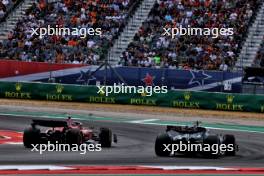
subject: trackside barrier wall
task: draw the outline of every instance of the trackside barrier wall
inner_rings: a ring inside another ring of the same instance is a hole
[[[0,59],[0,63],[1,67],[0,72],[0,78],[4,78],[12,76],[20,76],[30,74],[45,72],[51,72],[53,71],[66,69],[70,68],[74,68],[83,66],[85,65],[79,64],[59,64],[40,62],[29,62],[10,60],[4,60]]]
[[[57,84],[28,83],[0,82],[0,97],[3,98],[26,99],[54,101],[98,103],[117,104],[145,105],[152,106],[172,107],[179,108],[205,109],[216,110],[234,111],[255,112],[264,113],[264,95],[236,94],[214,93],[202,92],[170,91],[166,94],[154,94],[148,97],[143,94],[111,94],[107,97],[103,94],[98,94],[98,88],[94,86],[67,85]]]

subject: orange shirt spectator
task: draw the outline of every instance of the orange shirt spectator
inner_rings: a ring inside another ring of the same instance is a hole
[[[38,6],[40,10],[44,10],[46,8],[46,4],[45,0],[40,0],[40,1],[38,5]]]
[[[68,42],[68,46],[77,46],[78,42],[74,40],[69,40]]]
[[[66,7],[70,7],[72,4],[72,0],[64,0],[64,2],[66,6]]]
[[[93,24],[96,23],[96,19],[97,13],[94,11],[93,10],[90,14],[91,19]]]
[[[213,49],[213,47],[211,46],[207,46],[207,49],[205,49],[209,52],[207,53],[212,53]]]

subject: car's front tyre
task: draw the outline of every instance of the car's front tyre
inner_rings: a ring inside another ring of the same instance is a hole
[[[223,139],[223,144],[224,144],[228,147],[228,149],[225,153],[226,156],[234,156],[236,155],[236,151],[237,147],[235,137],[234,135],[230,135],[228,134],[224,136]],[[232,148],[229,148],[230,147],[232,146]]]
[[[101,128],[100,131],[99,137],[101,146],[106,148],[110,148],[112,144],[112,131],[110,129],[106,128]]]
[[[157,136],[155,143],[155,152],[157,156],[169,156],[171,153],[171,151],[167,150],[166,149],[164,145],[172,144],[171,143],[171,139],[167,133],[163,134],[161,134]]]
[[[221,152],[219,150],[220,142],[220,138],[216,135],[209,135],[211,136],[207,136],[204,140],[204,150],[205,150],[206,147],[206,151],[204,151],[203,150],[203,155],[207,158],[218,158],[221,154]]]
[[[33,145],[39,144],[40,142],[40,131],[39,129],[30,127],[30,128],[25,129],[23,135],[23,143],[26,148],[33,148]]]

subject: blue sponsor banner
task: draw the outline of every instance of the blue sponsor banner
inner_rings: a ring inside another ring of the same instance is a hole
[[[160,69],[146,68],[119,67],[114,69],[118,74],[117,76],[113,70],[109,69],[105,70],[100,70],[94,73],[90,70],[82,70],[78,73],[70,75],[57,77],[55,78],[56,82],[68,84],[76,84],[95,85],[97,81],[103,84],[106,76],[106,85],[112,85],[115,83],[124,83],[128,85],[143,86],[151,85],[160,86],[164,85],[171,89],[181,89],[193,91],[201,91],[226,92],[231,92],[236,93],[241,92],[241,88],[242,72],[221,72],[217,71],[191,70]],[[44,79],[39,81],[47,82],[49,79]],[[118,75],[120,75],[124,80],[119,79]]]

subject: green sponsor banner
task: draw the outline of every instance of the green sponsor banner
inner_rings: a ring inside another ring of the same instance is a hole
[[[0,82],[0,97],[3,98],[26,99],[37,100],[58,101],[73,102],[104,103],[109,104],[121,104],[142,105],[153,106],[172,107],[179,108],[202,109],[249,112],[259,112],[264,113],[264,95],[237,94],[213,93],[203,92],[169,91],[165,94],[154,94],[151,96],[147,96],[143,93],[121,94],[123,93],[115,94],[110,94],[106,96],[102,93],[97,93],[99,89],[95,86],[68,85],[56,84],[34,83],[24,83],[20,82],[16,83],[12,82]]]

